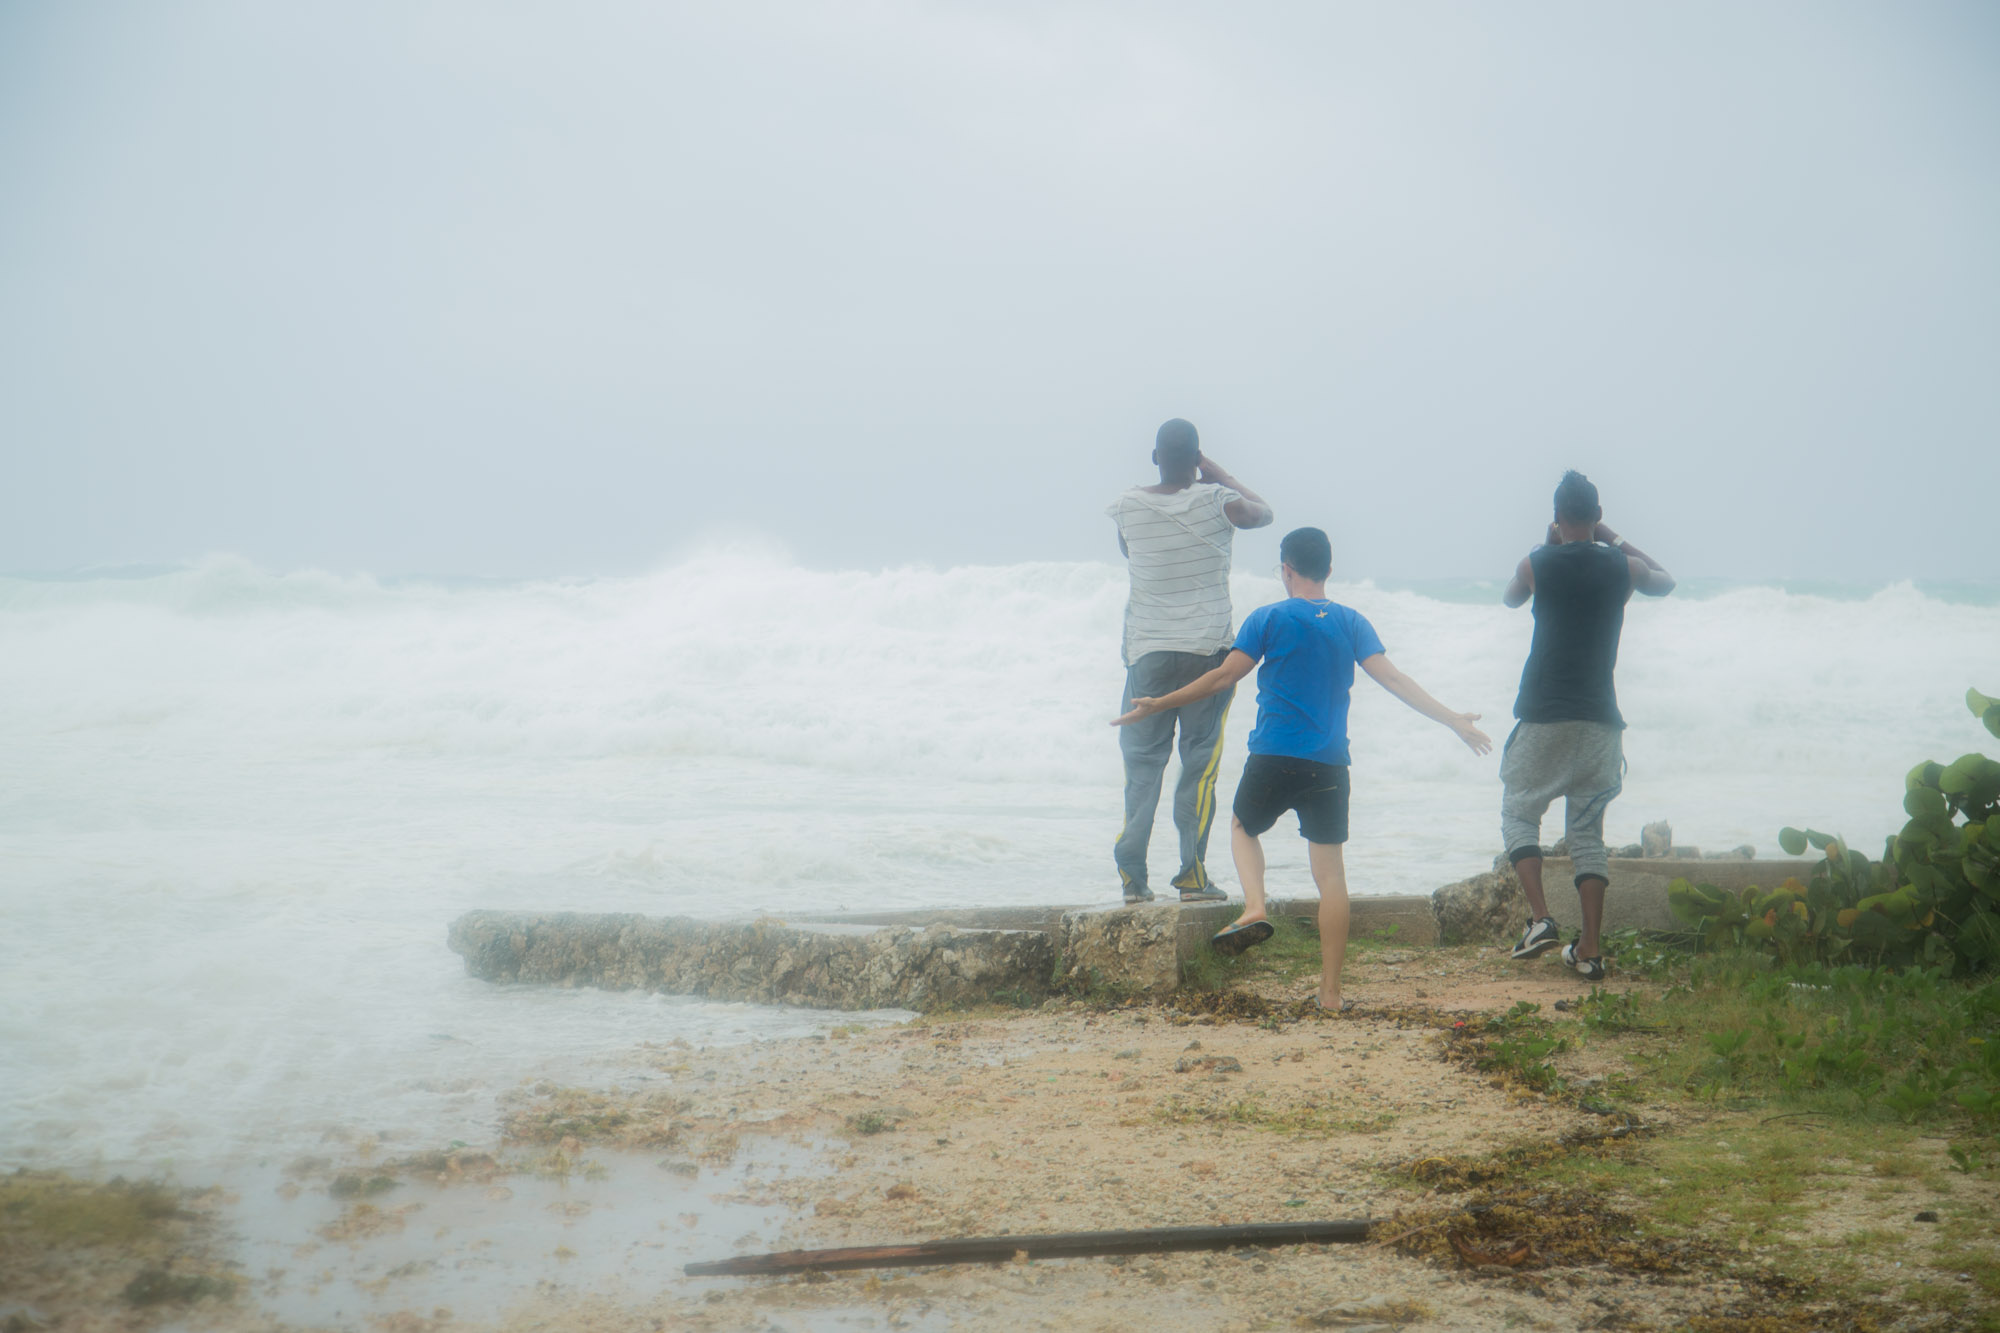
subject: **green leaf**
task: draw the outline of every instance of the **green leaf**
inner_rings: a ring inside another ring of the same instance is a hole
[[[1685,879],[1676,879],[1668,887],[1668,900],[1670,910],[1677,919],[1690,926],[1699,924],[1703,917],[1713,915],[1713,906],[1699,897]]]
[[[1939,776],[1943,767],[1932,761],[1926,761],[1914,767],[1906,777],[1906,788],[1925,787],[1936,788]]]
[[[1976,689],[1969,688],[1966,695],[1966,703],[1971,712],[1982,721],[1993,734],[2000,737],[2000,701],[1985,695]]]
[[[1813,848],[1824,851],[1838,840],[1836,836],[1822,833],[1808,828],[1803,834]]]
[[[1806,835],[1799,829],[1788,826],[1781,829],[1778,834],[1778,840],[1782,849],[1790,856],[1800,856],[1805,852],[1807,845]]]
[[[1947,795],[1956,797],[1959,807],[1985,807],[2000,799],[2000,763],[1976,753],[1962,756],[1942,771],[1939,782],[1941,790]]]
[[[1949,824],[1950,814],[1943,792],[1925,785],[1906,789],[1903,805],[1906,813],[1914,820],[1932,827],[1941,822]]]
[[[1872,865],[1864,853],[1850,849],[1845,853],[1849,877],[1858,883],[1869,883],[1872,877]]]

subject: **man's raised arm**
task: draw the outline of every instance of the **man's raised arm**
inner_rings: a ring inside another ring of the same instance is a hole
[[[1237,492],[1241,498],[1224,504],[1224,513],[1234,527],[1241,529],[1252,529],[1270,525],[1274,516],[1271,507],[1262,499],[1203,453],[1198,460],[1200,481],[1222,485]]]
[[[1623,538],[1600,521],[1593,532],[1594,539],[1612,546],[1628,557],[1635,590],[1647,596],[1665,596],[1674,590],[1676,582],[1660,563]]]
[[[1157,713],[1184,706],[1214,694],[1239,682],[1255,667],[1255,659],[1239,650],[1232,650],[1222,664],[1187,685],[1164,696],[1133,699],[1131,711],[1111,721],[1112,726],[1127,725]]]

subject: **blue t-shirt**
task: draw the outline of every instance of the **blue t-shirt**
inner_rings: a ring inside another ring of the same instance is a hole
[[[1233,648],[1261,662],[1258,674],[1258,718],[1248,742],[1252,754],[1289,756],[1338,765],[1350,764],[1346,724],[1356,663],[1385,650],[1372,625],[1356,610],[1333,602],[1290,598],[1254,610],[1242,623]]]

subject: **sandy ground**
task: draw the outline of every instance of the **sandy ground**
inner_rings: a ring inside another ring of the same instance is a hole
[[[882,1026],[845,1025],[820,1038],[718,1050],[663,1046],[633,1051],[631,1080],[607,1098],[526,1087],[502,1109],[514,1131],[544,1140],[403,1163],[373,1162],[363,1141],[187,1204],[170,1269],[237,1274],[236,1299],[142,1308],[116,1298],[132,1267],[117,1256],[0,1269],[0,1329],[110,1329],[623,1330],[852,1329],[1672,1328],[1760,1293],[1716,1272],[1642,1273],[1602,1263],[1528,1273],[1411,1257],[1378,1243],[746,1279],[686,1279],[681,1264],[759,1250],[912,1242],[944,1236],[1411,1215],[1438,1202],[1396,1169],[1421,1157],[1472,1156],[1605,1131],[1608,1121],[1446,1060],[1435,1023],[1413,1021],[1411,1009],[1474,1013],[1580,997],[1587,987],[1549,961],[1517,966],[1486,950],[1364,951],[1348,975],[1358,1014],[1288,1017],[1311,983],[1264,983],[1276,1014],[1220,1016],[1156,1005],[1103,1011],[1077,1005]],[[1700,1117],[1683,1106],[1648,1106],[1640,1113],[1660,1132],[1690,1131]],[[1573,1077],[1604,1066],[1610,1057],[1588,1048],[1564,1058]]]

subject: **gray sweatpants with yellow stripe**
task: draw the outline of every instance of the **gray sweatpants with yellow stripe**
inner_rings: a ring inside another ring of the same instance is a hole
[[[1206,848],[1215,812],[1215,788],[1222,750],[1227,712],[1234,693],[1233,687],[1176,710],[1169,710],[1118,729],[1125,770],[1125,820],[1113,851],[1122,884],[1128,889],[1148,887],[1146,859],[1166,768],[1179,731],[1180,770],[1174,794],[1174,820],[1179,834],[1180,868],[1172,883],[1178,889],[1207,888],[1211,883],[1205,867]],[[1128,667],[1120,712],[1129,710],[1133,698],[1161,696],[1194,681],[1222,663],[1228,649],[1210,655],[1164,651],[1145,654]]]

